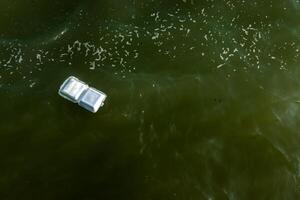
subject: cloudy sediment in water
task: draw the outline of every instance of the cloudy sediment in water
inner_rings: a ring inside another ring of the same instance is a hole
[[[59,198],[70,199],[76,195],[85,199],[117,199],[121,198],[136,199],[295,199],[300,198],[299,183],[300,156],[299,147],[299,122],[300,98],[299,85],[300,45],[299,0],[275,1],[184,0],[176,1],[162,1],[158,0],[138,1],[133,0],[115,1],[87,1],[64,1],[65,5],[57,3],[61,10],[67,10],[66,15],[47,10],[46,16],[56,16],[57,20],[44,19],[48,30],[32,25],[24,32],[4,32],[0,37],[0,90],[4,96],[2,111],[6,114],[0,125],[0,144],[7,153],[3,160],[14,164],[15,168],[11,169],[8,164],[2,167],[7,172],[0,184],[8,197],[19,194],[10,194],[11,191],[24,191],[13,185],[30,180],[23,188],[27,189],[25,198],[30,197],[32,188],[38,187],[37,196],[48,194],[47,188]],[[69,75],[77,76],[108,94],[107,102],[100,114],[93,117],[61,101],[57,96],[58,85]],[[18,21],[22,18],[22,8],[15,6]],[[13,151],[8,148],[19,144],[26,149]],[[45,1],[36,6],[42,10],[51,1]],[[0,20],[0,28],[4,30],[5,22]],[[70,189],[62,192],[57,186]],[[48,184],[37,184],[46,179]],[[7,1],[4,7],[14,4]],[[36,17],[33,13],[28,19]],[[42,17],[36,24],[44,21]]]

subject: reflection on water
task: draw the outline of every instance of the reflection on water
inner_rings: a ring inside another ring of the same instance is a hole
[[[79,4],[80,0],[67,1],[69,0],[57,1],[41,0],[37,1],[25,0],[2,0],[0,3],[0,21],[1,39],[11,40],[14,39],[28,40],[33,39],[40,36],[44,34],[48,34],[59,26],[64,23],[67,24],[66,19],[70,17],[73,13],[76,8]]]
[[[299,133],[300,128],[299,55],[300,43],[299,2],[295,0],[277,1],[202,1],[198,0],[164,1],[157,0],[139,1],[132,0],[120,1],[52,1],[44,0],[30,8],[23,7],[21,1],[2,1],[0,5],[5,12],[0,15],[0,28],[2,32],[0,40],[0,89],[2,96],[1,102],[0,139],[1,154],[0,193],[4,199],[192,199],[296,199],[300,198],[299,183]],[[57,92],[60,83],[69,75],[74,75],[106,92],[109,97],[103,110],[94,116],[59,98]],[[22,26],[14,24],[12,29],[4,29],[11,18],[18,23],[22,21]],[[23,22],[23,13],[30,13]],[[47,27],[39,26],[43,22]]]

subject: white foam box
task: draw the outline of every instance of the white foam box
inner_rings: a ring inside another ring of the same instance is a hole
[[[89,111],[95,113],[99,110],[100,107],[104,105],[104,102],[107,97],[108,96],[104,93],[94,88],[89,87],[87,84],[75,77],[71,76],[64,81],[59,90],[59,95],[68,100],[79,105]]]

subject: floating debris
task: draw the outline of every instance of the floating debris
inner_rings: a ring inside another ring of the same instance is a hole
[[[74,103],[77,103],[82,107],[91,112],[96,113],[100,107],[104,105],[104,102],[107,96],[107,95],[102,92],[88,86],[87,84],[72,76],[68,78],[67,78],[61,86],[59,90],[59,95],[68,100]]]

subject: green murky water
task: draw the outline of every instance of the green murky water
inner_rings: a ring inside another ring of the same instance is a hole
[[[0,5],[0,111],[0,199],[7,200],[68,200],[114,200],[119,199],[142,200],[251,199],[300,199],[300,52],[300,0],[251,1],[233,0],[143,0],[100,0],[96,1],[46,0],[35,1],[23,0],[1,0]],[[72,74],[109,95],[105,105],[97,114],[92,114],[58,96],[57,91],[63,80]]]

